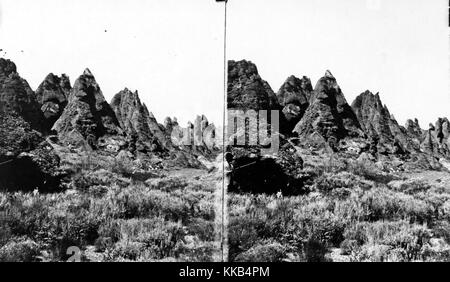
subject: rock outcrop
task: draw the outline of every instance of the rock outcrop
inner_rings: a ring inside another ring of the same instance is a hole
[[[310,101],[310,105],[306,111],[303,117],[294,128],[294,132],[298,134],[301,139],[306,140],[311,136],[317,133],[321,136],[334,148],[339,140],[348,137],[359,137],[363,136],[363,132],[356,116],[352,109],[348,104],[336,80],[329,70],[325,75],[317,83]]]
[[[61,189],[60,184],[63,174],[59,169],[59,159],[50,144],[45,141],[41,134],[32,129],[31,125],[27,122],[18,114],[14,112],[5,113],[0,111],[0,189],[5,189],[11,191],[15,191],[19,190],[26,191],[31,191],[35,189],[46,192],[53,192]]]
[[[310,79],[305,76],[304,75],[301,79],[294,76],[290,76],[283,84],[279,90],[277,94],[278,101],[280,105],[283,109],[282,110],[286,123],[285,127],[287,132],[291,132],[294,128],[296,124],[300,121],[307,109],[312,95],[313,90]]]
[[[380,93],[374,94],[368,90],[356,97],[356,98],[352,104],[352,107],[363,129],[369,138],[375,140],[377,152],[381,154],[403,154],[408,149],[412,151],[414,146],[407,134],[408,130],[404,128],[399,125],[386,106],[382,104],[379,94]],[[410,127],[409,131],[414,131],[418,129]],[[415,124],[410,125],[415,127]]]
[[[60,141],[64,144],[79,146],[87,143],[94,148],[100,147],[112,151],[119,151],[121,147],[125,147],[125,142],[124,135],[117,118],[114,112],[105,99],[100,88],[91,72],[87,68],[83,73],[75,82],[69,96],[68,103],[59,119],[57,120],[52,129],[56,131]]]
[[[261,78],[255,65],[249,61],[244,60],[240,61],[228,61],[228,86],[227,105],[228,109],[255,110],[264,110],[279,109],[279,105],[275,94],[267,82]]]
[[[147,121],[150,131],[157,140],[164,150],[169,150],[173,148],[172,142],[171,142],[170,138],[168,138],[165,132],[165,128],[162,124],[158,123],[152,112],[149,111],[147,107],[144,102],[143,106],[145,115],[147,119]]]
[[[130,142],[128,142],[132,152],[136,152],[144,154],[152,152],[161,152],[166,149],[168,149],[169,143],[159,125],[153,115],[150,113],[145,105],[141,103],[138,92],[132,92],[126,88],[114,96],[111,102],[111,106],[117,117],[121,127],[125,132]]]
[[[12,61],[2,58],[0,58],[0,112],[7,114],[11,113],[12,114],[16,113],[26,122],[30,124],[31,128],[43,133],[45,133],[45,124],[44,117],[36,100],[34,93],[27,82],[22,78],[19,75],[17,71],[16,66]]]
[[[435,125],[431,124],[429,125],[429,129],[425,132],[423,140],[420,146],[423,151],[429,154],[432,154],[441,157],[450,158],[450,145],[449,141],[450,131],[450,121],[446,118],[440,118],[436,121]]]
[[[69,78],[64,74],[60,77],[57,76],[52,73],[50,73],[39,86],[36,91],[36,98],[41,107],[41,111],[43,112],[45,119],[45,125],[47,129],[51,129],[62,113],[67,104],[69,94],[70,94],[71,87]]]
[[[413,119],[415,120],[409,119],[408,119],[405,125],[405,128],[407,132],[410,137],[420,139],[423,135],[424,133],[420,126],[419,122],[417,118]]]
[[[296,151],[284,138],[280,146],[276,145],[277,156],[269,156],[262,153],[263,145],[237,146],[229,146],[226,150],[234,156],[234,165],[236,169],[234,175],[233,182],[228,191],[242,192],[275,193],[282,191],[287,194],[301,194],[302,180],[300,174],[302,167],[303,161]],[[289,127],[285,117],[289,117],[291,122],[299,117],[301,113],[291,115],[288,110],[294,106],[306,107],[308,102],[310,89],[306,77],[301,82],[294,78],[289,78],[285,85],[281,88],[277,98],[267,82],[262,79],[258,73],[256,66],[252,63],[244,60],[239,62],[229,61],[228,66],[228,109],[251,110],[281,110],[286,107],[286,115],[280,115],[280,122],[279,126],[281,133]],[[259,116],[257,125],[249,122],[244,128],[237,128],[235,134],[238,138],[243,137],[249,142],[250,134],[254,134],[261,130],[264,124],[270,123],[269,120],[265,120]],[[276,131],[271,134],[278,134]]]

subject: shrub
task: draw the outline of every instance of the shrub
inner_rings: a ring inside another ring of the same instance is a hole
[[[358,177],[350,173],[346,172],[340,172],[338,173],[325,173],[316,179],[313,186],[314,190],[318,191],[322,193],[327,194],[334,192],[338,198],[344,198],[350,195],[350,189],[354,189],[358,188],[366,190],[371,188],[372,184],[368,181],[359,179]],[[339,197],[340,194],[341,194],[345,197]],[[342,190],[337,192],[334,190]]]
[[[375,261],[414,261],[424,259],[423,253],[424,249],[429,243],[432,233],[427,227],[409,223],[405,221],[388,222],[381,221],[373,223],[365,222],[360,222],[346,229],[345,236],[347,243],[352,242],[351,248],[345,251],[351,252],[355,260],[360,261],[368,260]]]
[[[37,261],[37,257],[39,254],[39,247],[37,243],[29,239],[25,238],[19,238],[21,239],[16,239],[9,242],[7,244],[0,248],[0,262],[28,262]]]
[[[238,262],[279,262],[283,261],[286,257],[286,249],[284,246],[277,242],[268,241],[264,241],[259,243],[252,247],[248,250],[236,256],[235,261]]]
[[[362,177],[368,180],[378,183],[386,184],[393,180],[394,178],[392,175],[382,172],[374,165],[374,163],[368,160],[356,160],[354,161],[350,161],[346,170],[351,173]]]
[[[403,181],[399,183],[396,183],[396,185],[389,185],[397,191],[400,192],[407,194],[412,195],[430,190],[432,187],[431,185],[423,181],[419,180],[411,180],[407,181]]]
[[[187,229],[190,234],[194,234],[200,238],[201,240],[208,241],[214,241],[215,237],[214,222],[205,220],[201,218],[194,218],[189,221],[187,225]]]
[[[184,238],[185,232],[180,224],[163,220],[165,219],[158,217],[160,218],[146,219],[142,219],[118,220],[117,223],[120,227],[120,240],[115,244],[111,253],[114,258],[120,258],[134,260],[141,258],[150,259],[161,259],[167,257],[177,256],[177,247],[180,242]]]
[[[431,222],[434,214],[433,207],[429,205],[425,202],[419,199],[414,198],[413,196],[394,192],[386,188],[374,188],[363,194],[360,200],[364,210],[367,211],[367,216],[366,220],[375,221],[379,220],[408,219],[412,222],[424,223],[425,222]]]
[[[303,254],[305,261],[310,262],[325,262],[329,260],[326,258],[327,248],[323,241],[318,240],[313,238],[310,238],[304,243],[303,248]]]

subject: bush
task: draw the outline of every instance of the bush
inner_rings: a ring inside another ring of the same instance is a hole
[[[267,241],[259,243],[252,247],[248,250],[236,256],[235,261],[238,262],[279,262],[283,261],[286,257],[286,248],[278,242]]]
[[[386,188],[374,188],[362,195],[360,200],[364,210],[367,211],[366,220],[372,221],[402,219],[408,219],[412,222],[424,223],[425,222],[431,222],[434,215],[434,211],[433,207],[422,200],[414,198],[413,196],[394,192]]]
[[[373,186],[371,183],[365,180],[361,180],[356,176],[347,172],[341,172],[337,173],[325,173],[316,179],[313,188],[315,190],[325,194],[335,193],[334,196],[338,196],[340,198],[344,198],[350,195],[351,189],[359,188],[365,190],[369,189]],[[334,191],[339,190],[341,191]]]
[[[373,261],[415,261],[424,259],[424,253],[425,248],[429,243],[432,234],[430,230],[424,226],[409,223],[405,221],[387,222],[380,221],[372,223],[366,222],[357,223],[346,230],[345,235],[347,247],[351,242],[351,247],[345,251],[351,253],[355,260],[360,261],[368,260]]]
[[[381,171],[376,167],[374,163],[368,160],[356,160],[354,161],[350,161],[346,170],[351,173],[362,177],[368,180],[373,181],[376,183],[386,184],[395,179],[392,175],[385,173]]]
[[[29,262],[38,261],[37,257],[39,254],[39,247],[37,243],[29,239],[25,238],[16,239],[7,243],[7,244],[0,248],[0,262]]]
[[[118,231],[115,230],[116,227],[120,228],[120,238],[111,251],[112,257],[120,259],[128,259],[132,260],[143,259],[147,260],[156,259],[162,259],[168,257],[175,257],[178,255],[177,250],[178,245],[184,237],[185,232],[181,225],[177,223],[166,221],[162,218],[156,218],[152,219],[142,219],[118,220],[114,225],[114,233]]]

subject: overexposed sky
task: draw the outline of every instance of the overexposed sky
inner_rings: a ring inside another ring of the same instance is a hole
[[[350,104],[358,94],[368,89],[375,93],[379,91],[382,100],[402,125],[409,118],[418,117],[422,127],[427,129],[429,122],[435,122],[438,116],[450,116],[450,92],[448,7],[448,0],[241,0],[229,0],[229,42],[228,47],[229,57],[236,59],[250,59],[257,65],[261,76],[267,80],[276,93],[287,77],[292,74],[300,77],[304,75],[310,77],[314,86],[317,81],[329,68],[337,80]]]
[[[108,101],[124,87],[138,91],[142,99],[161,124],[166,116],[177,116],[183,126],[189,120],[193,120],[197,114],[204,114],[214,121],[221,121],[223,89],[223,7],[212,0],[18,0],[0,0],[0,47],[7,52],[5,56],[15,62],[22,77],[26,79],[35,90],[49,72],[57,74],[67,73],[70,77],[72,84],[87,66],[94,75]]]
[[[198,114],[203,114],[216,123],[221,123],[223,86],[223,56],[222,52],[223,20],[223,5],[210,0],[0,0],[0,48],[7,52],[0,54],[13,60],[17,65],[19,72],[35,89],[48,73],[67,73],[73,82],[88,66],[96,77],[108,101],[124,87],[139,91],[141,98],[161,123],[165,116],[177,116],[183,125]],[[424,129],[439,116],[450,116],[448,0],[228,0],[228,59],[250,59],[257,65],[261,75],[276,92],[288,75],[309,76],[314,84],[329,68],[337,79],[349,103],[360,93],[367,89],[380,93],[382,99],[402,125],[407,118],[418,117]]]

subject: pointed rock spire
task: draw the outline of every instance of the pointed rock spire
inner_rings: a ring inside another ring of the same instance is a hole
[[[256,110],[265,110],[278,109],[279,107],[277,97],[267,82],[262,79],[259,75],[256,65],[249,61],[244,60],[240,61],[228,61],[228,86],[227,105],[228,109],[238,109],[247,110],[251,109]]]
[[[368,90],[356,97],[355,101],[352,103],[352,107],[362,127],[367,135],[374,140],[377,140],[378,153],[403,153],[406,151],[418,150],[418,146],[413,142],[408,134],[408,130],[398,124],[394,116],[389,111],[387,106],[382,103],[379,93],[374,94]]]
[[[43,133],[46,133],[45,121],[34,93],[27,81],[20,77],[17,71],[16,65],[8,59],[0,58],[0,112],[17,114],[19,116],[25,121],[34,129]]]
[[[116,116],[110,105],[106,101],[100,88],[91,72],[87,68],[83,73],[75,82],[70,94],[68,103],[59,119],[54,124],[53,128],[58,134],[60,140],[64,143],[75,145],[82,145],[86,142],[93,147],[114,147],[114,150],[118,150],[120,146],[123,146],[122,137],[123,133]],[[112,141],[108,141],[115,138],[118,140]],[[110,142],[116,143],[113,146]]]
[[[334,77],[331,72],[330,70],[326,70],[324,77],[329,78],[330,78],[334,79]]]
[[[89,68],[86,68],[83,73],[83,75],[88,76],[93,76],[93,75]]]
[[[307,138],[313,134],[318,134],[331,144],[336,145],[337,141],[346,137],[354,137],[363,136],[363,132],[356,116],[352,109],[348,104],[341,90],[334,77],[327,74],[317,82],[309,107],[300,121],[295,127],[293,131],[301,137]]]
[[[60,78],[52,73],[50,73],[39,86],[36,91],[36,97],[43,113],[45,118],[45,124],[48,129],[51,129],[53,125],[56,121],[61,115],[68,101],[68,96],[71,89],[70,82],[67,76],[63,75]]]
[[[304,75],[301,79],[294,76],[289,76],[281,87],[277,94],[278,102],[283,108],[282,112],[287,123],[286,126],[286,131],[291,132],[297,123],[300,121],[309,105],[309,102],[312,95],[313,90],[310,79],[305,76]]]
[[[117,117],[121,126],[129,138],[129,142],[132,147],[132,151],[145,154],[149,152],[162,151],[167,149],[168,141],[156,120],[150,113],[145,105],[141,103],[139,96],[137,91],[133,92],[126,88],[114,96],[111,102],[111,106]]]

